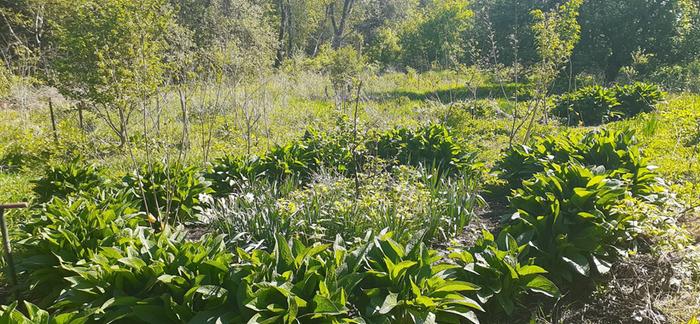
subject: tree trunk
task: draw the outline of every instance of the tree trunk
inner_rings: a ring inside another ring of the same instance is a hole
[[[55,115],[53,107],[52,99],[50,97],[48,103],[49,105],[50,115],[52,130],[55,144],[58,145],[59,140],[58,139],[57,127],[56,122]]]
[[[284,59],[286,50],[285,51],[284,41],[286,36],[288,32],[290,9],[285,2],[285,0],[277,0],[277,4],[280,16],[280,24],[278,34],[278,48],[275,61],[275,67],[279,67]]]
[[[187,103],[186,95],[180,86],[178,92],[180,101],[182,117],[182,121],[183,125],[181,141],[181,150],[186,151],[189,147],[189,117]]]
[[[83,106],[82,102],[78,102],[77,104],[79,123],[79,127],[82,133],[83,130],[84,132],[84,127],[83,110]]]
[[[335,12],[335,6],[333,2],[330,6],[329,9],[332,25],[334,32],[332,43],[332,48],[335,49],[341,48],[347,21],[352,11],[355,0],[343,0],[343,9],[341,13],[340,21],[336,23]]]
[[[127,120],[124,109],[119,107],[118,111],[119,117],[119,127],[118,132],[119,142],[120,140],[119,148],[123,148],[126,145],[127,141]]]

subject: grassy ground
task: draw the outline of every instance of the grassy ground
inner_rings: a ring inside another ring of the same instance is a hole
[[[280,74],[263,80],[255,87],[220,90],[219,107],[212,119],[201,119],[203,108],[215,101],[215,91],[209,87],[191,88],[186,93],[190,110],[189,149],[184,157],[188,163],[200,164],[227,153],[245,154],[247,143],[241,111],[230,108],[236,103],[249,103],[260,116],[251,131],[251,152],[258,153],[267,150],[272,145],[285,143],[302,135],[306,127],[326,129],[334,126],[338,116],[352,116],[356,106],[361,130],[385,129],[397,126],[413,126],[431,121],[448,124],[478,153],[488,166],[497,160],[502,149],[510,145],[512,103],[504,99],[504,92],[509,95],[514,91],[514,85],[501,86],[485,83],[473,88],[464,87],[473,77],[452,72],[429,72],[424,74],[408,73],[394,73],[365,77],[359,101],[354,93],[341,100],[333,96],[332,86],[325,77],[312,73]],[[145,137],[143,121],[136,113],[131,122],[133,150],[114,148],[115,137],[101,119],[89,111],[84,114],[85,131],[78,130],[78,113],[64,101],[56,101],[59,143],[54,144],[46,101],[32,100],[33,104],[24,109],[3,111],[5,117],[0,122],[0,165],[10,165],[0,172],[0,201],[31,200],[31,180],[41,175],[46,165],[70,155],[83,155],[113,171],[117,176],[133,169],[133,159],[139,162],[149,159],[176,158],[182,131],[179,99],[174,92],[159,97],[159,105],[165,107],[157,123],[153,116],[148,116]],[[691,206],[700,205],[700,162],[698,158],[698,144],[700,140],[700,96],[685,94],[669,95],[668,102],[660,107],[658,112],[611,124],[612,128],[630,128],[636,130],[650,160],[660,167],[660,172],[671,184],[680,197]],[[553,124],[547,125],[536,123],[533,134],[552,134],[567,129]],[[210,152],[205,160],[203,148],[211,128],[213,130]],[[148,157],[142,148],[147,146],[152,150]],[[689,222],[689,226],[696,226],[697,222]],[[521,141],[521,132],[515,142]],[[690,209],[689,218],[695,217]]]
[[[659,167],[660,174],[667,180],[678,197],[687,204],[688,208],[681,218],[698,240],[700,240],[700,213],[697,208],[700,204],[700,162],[699,158],[700,148],[700,96],[696,95],[685,94],[683,95],[671,95],[666,104],[660,106],[658,112],[633,119],[612,124],[611,126],[618,129],[627,128],[635,130],[649,160]]]
[[[258,153],[302,135],[306,127],[326,129],[333,127],[339,115],[351,116],[357,106],[361,132],[398,126],[412,126],[428,122],[446,123],[470,146],[478,152],[480,159],[490,166],[498,159],[502,150],[511,144],[510,136],[512,105],[503,98],[503,92],[512,93],[514,86],[481,85],[475,92],[463,86],[469,77],[447,72],[432,72],[424,74],[390,74],[365,78],[359,101],[354,94],[342,100],[333,97],[329,82],[321,76],[312,74],[274,76],[253,89],[227,90],[219,111],[209,119],[202,119],[201,109],[213,100],[210,90],[189,90],[191,121],[189,137],[190,147],[183,159],[187,163],[200,164],[227,153],[244,154],[247,150],[246,132],[242,123],[242,111],[230,108],[242,102],[245,93],[255,92],[248,103],[260,116],[251,133],[251,152]],[[135,144],[131,148],[115,149],[113,135],[97,115],[85,112],[85,131],[78,128],[77,112],[65,104],[57,104],[59,144],[54,143],[46,106],[35,105],[22,110],[2,111],[3,117],[0,121],[0,165],[8,166],[0,171],[0,202],[32,200],[32,180],[38,178],[50,163],[65,159],[67,155],[82,155],[107,168],[115,178],[128,172],[135,164],[148,159],[177,158],[182,129],[178,98],[174,93],[162,96],[163,113],[159,121],[148,115],[145,128],[140,117],[132,119],[132,139]],[[700,95],[672,94],[657,112],[640,116],[630,120],[612,123],[606,127],[618,129],[629,128],[635,130],[648,158],[659,167],[660,173],[687,207],[678,218],[700,241],[700,210],[694,207],[700,206],[700,163],[698,147],[700,143]],[[688,315],[683,306],[698,308],[698,288],[686,290],[678,297],[664,300],[662,307],[678,321]],[[568,129],[555,123],[546,124],[536,123],[533,134],[554,134]],[[211,151],[206,159],[203,147],[212,128]],[[10,216],[10,225],[21,219],[21,214],[15,213]],[[523,135],[521,131],[514,143],[521,143]],[[147,154],[146,145],[153,150]]]

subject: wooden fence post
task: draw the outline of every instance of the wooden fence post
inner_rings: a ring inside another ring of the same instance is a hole
[[[4,255],[7,266],[7,270],[9,279],[12,286],[12,291],[15,297],[18,302],[20,301],[20,295],[18,291],[18,282],[16,270],[11,248],[9,235],[4,213],[6,209],[12,209],[27,208],[27,203],[14,203],[10,204],[0,205],[0,230],[2,234],[3,238]]]

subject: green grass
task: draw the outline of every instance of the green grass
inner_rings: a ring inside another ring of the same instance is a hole
[[[265,112],[253,129],[250,152],[261,155],[276,144],[284,144],[303,135],[307,126],[323,130],[335,127],[338,117],[352,118],[357,106],[359,131],[385,130],[398,126],[415,126],[429,122],[438,122],[448,125],[461,142],[478,153],[478,158],[486,164],[486,174],[508,146],[524,144],[525,131],[521,129],[512,141],[510,135],[513,121],[507,115],[515,110],[496,84],[483,84],[478,87],[476,105],[487,108],[477,114],[468,100],[474,95],[466,86],[467,76],[451,72],[430,72],[422,74],[391,73],[366,78],[359,101],[353,94],[344,101],[335,100],[329,82],[317,74],[275,75],[267,82],[254,86],[258,94],[247,104]],[[13,164],[12,169],[0,171],[0,203],[33,200],[33,181],[45,173],[48,166],[81,155],[105,168],[109,178],[119,179],[144,162],[166,159],[198,166],[225,154],[242,155],[247,151],[247,141],[240,110],[233,109],[245,93],[240,89],[226,89],[231,98],[221,105],[222,111],[209,120],[202,120],[198,104],[211,99],[213,89],[190,92],[190,147],[185,156],[179,156],[179,145],[182,128],[178,99],[174,93],[168,93],[162,103],[164,111],[159,122],[148,116],[145,127],[138,111],[130,123],[132,145],[121,149],[115,147],[115,136],[93,112],[85,112],[86,130],[78,129],[77,113],[66,105],[58,105],[60,144],[54,144],[45,106],[22,111],[9,110],[0,122],[0,164]],[[438,176],[407,180],[388,178],[382,183],[372,173],[364,179],[360,202],[368,201],[367,206],[348,203],[357,200],[352,190],[357,184],[353,178],[325,182],[315,179],[315,186],[299,188],[285,197],[272,196],[265,200],[268,210],[280,214],[288,213],[287,219],[300,221],[302,214],[296,215],[298,205],[313,210],[315,218],[307,217],[308,226],[299,226],[298,232],[314,237],[328,235],[324,240],[330,242],[336,234],[347,231],[348,241],[380,223],[380,216],[387,216],[390,221],[403,220],[411,224],[385,224],[391,228],[414,232],[425,226],[424,222],[437,222],[458,204],[451,201],[461,201],[471,197],[472,184],[463,188],[456,184],[434,184],[431,188],[429,179],[438,180]],[[700,140],[700,95],[674,94],[657,111],[605,126],[614,129],[634,129],[650,162],[659,167],[658,171],[687,206],[700,205],[700,163],[698,147]],[[256,220],[249,228],[231,226],[231,238],[246,230],[251,232],[265,219],[257,208],[223,208],[221,213],[230,220],[236,217]],[[566,131],[585,132],[593,128],[568,128],[556,122],[542,123],[537,121],[532,130],[532,136],[554,134]],[[358,215],[372,215],[371,224],[354,224],[357,228],[350,233],[349,226],[327,215],[344,216],[352,222]],[[681,220],[699,238],[698,213],[689,208]],[[271,248],[275,240],[276,228],[259,229]],[[15,229],[26,213],[10,213],[10,226]],[[274,191],[265,187],[254,198],[264,199]],[[211,127],[211,148],[205,160],[204,143],[208,140]],[[245,193],[239,197],[242,202],[257,202]],[[337,227],[315,225],[338,221]],[[516,85],[506,85],[506,93],[512,93]],[[519,110],[527,109],[522,102]],[[328,233],[315,233],[330,229]]]

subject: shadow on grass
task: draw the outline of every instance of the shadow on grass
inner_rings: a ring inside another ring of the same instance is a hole
[[[417,101],[436,100],[442,102],[448,102],[461,101],[470,99],[474,99],[474,94],[471,89],[464,87],[453,87],[453,88],[434,90],[436,91],[422,91],[400,90],[385,92],[378,92],[370,93],[370,97],[380,101],[392,101],[403,97]],[[523,90],[521,85],[519,88],[517,84],[507,84],[502,89],[500,85],[495,84],[479,87],[476,92],[476,99],[488,99],[511,98],[515,96],[516,90]]]

